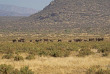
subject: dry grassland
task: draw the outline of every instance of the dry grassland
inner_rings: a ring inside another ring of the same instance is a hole
[[[13,59],[8,60],[4,59],[0,59],[0,64],[6,64],[10,65],[9,64],[18,69],[19,69],[24,66],[29,66],[29,68],[33,70],[35,73],[36,74],[85,74],[86,70],[92,66],[96,65],[100,65],[102,68],[106,68],[109,64],[110,66],[110,61],[109,57],[103,57],[97,56],[97,57],[93,55],[85,57],[77,57],[73,56],[67,57],[59,57],[61,58],[57,57],[58,58],[50,57],[42,57],[36,56],[36,59],[34,60],[28,60],[20,61],[16,62],[18,61],[13,61]]]

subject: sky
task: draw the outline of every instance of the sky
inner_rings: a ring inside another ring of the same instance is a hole
[[[34,9],[41,10],[51,2],[53,0],[0,0],[0,4],[3,4],[14,5],[22,7],[33,8]]]

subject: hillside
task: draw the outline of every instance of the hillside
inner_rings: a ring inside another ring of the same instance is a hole
[[[98,34],[110,34],[110,0],[55,0],[53,1],[41,11],[37,13],[32,15],[29,17],[19,20],[19,22],[15,22],[14,25],[18,24],[17,25],[17,31],[36,32],[50,32],[67,33],[81,33]],[[12,28],[11,30],[13,30]]]
[[[0,16],[28,16],[33,14],[37,12],[37,10],[30,8],[21,7],[17,6],[10,5],[0,4]]]

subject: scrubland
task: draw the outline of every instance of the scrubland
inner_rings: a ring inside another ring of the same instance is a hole
[[[19,72],[17,74],[54,74],[109,74],[110,72],[110,41],[108,40],[104,40],[106,41],[102,41],[96,42],[98,41],[94,41],[88,42],[90,41],[84,42],[47,42],[17,42],[13,43],[12,41],[1,41],[0,44],[0,73],[4,73],[5,74],[2,70],[4,68],[10,74],[12,74],[17,71]],[[10,67],[7,66],[12,66]],[[13,67],[13,69],[11,68],[12,67]]]

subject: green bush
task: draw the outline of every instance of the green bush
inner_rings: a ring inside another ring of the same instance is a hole
[[[14,58],[14,55],[12,54],[5,54],[7,55],[3,55],[2,58],[3,59],[9,59]]]
[[[110,53],[106,52],[101,55],[104,57],[105,57],[109,55],[109,54]]]
[[[102,49],[97,50],[102,53],[109,52],[110,50],[109,49],[105,49],[101,48]]]
[[[70,42],[72,43],[67,42],[63,42],[57,43],[59,42],[54,42],[50,43],[52,42],[49,42],[45,43],[47,42],[31,43],[27,42],[21,43],[17,42],[17,43],[4,42],[0,44],[0,52],[2,53],[15,54],[24,53],[28,53],[33,55],[37,55],[36,54],[40,56],[49,56],[58,57],[62,56],[61,57],[70,55],[70,53],[68,52],[77,51],[80,49],[84,50],[82,51],[79,51],[79,55],[77,56],[84,56],[92,54],[90,50],[91,49],[96,49],[104,55],[102,56],[106,56],[107,55],[106,52],[110,53],[110,42],[107,41],[103,42],[104,41],[98,42],[94,41],[92,42]],[[85,50],[86,50],[88,51],[83,51]],[[5,56],[6,58],[8,57],[6,56]]]
[[[22,60],[23,62],[24,58],[22,56],[18,55],[14,57],[14,60],[17,61],[21,61]]]
[[[106,70],[101,69],[97,71],[96,74],[110,74],[110,69],[106,69]]]
[[[29,60],[35,59],[35,56],[31,54],[32,55],[29,55],[25,58]]]
[[[28,66],[24,66],[26,67],[22,67],[20,70],[20,74],[34,74],[34,73],[31,69],[30,70]]]
[[[92,54],[94,53],[89,49],[82,49],[78,52],[80,53],[76,56],[80,57],[84,57]]]
[[[19,70],[17,69],[16,69],[10,74],[21,74]]]
[[[100,66],[96,65],[98,66],[93,66],[88,69],[86,73],[87,74],[110,74],[110,69],[102,69]]]
[[[27,52],[31,55],[36,55],[37,54],[35,50],[34,50]]]
[[[47,56],[48,55],[48,51],[44,50],[40,50],[36,53],[40,56]]]
[[[98,65],[96,65],[91,67],[87,70],[86,74],[97,74],[95,73],[99,68],[100,70],[100,66]]]
[[[10,65],[3,64],[1,65],[0,66],[0,74],[11,74],[13,72],[14,68]]]
[[[34,74],[34,72],[30,69],[28,68],[30,67],[26,66],[19,69],[21,70],[15,69],[10,65],[3,64],[1,65],[0,66],[0,74]]]
[[[61,51],[63,50],[53,50],[55,51],[51,51],[49,55],[53,57],[65,57],[69,56],[69,54],[70,52],[66,50]]]

